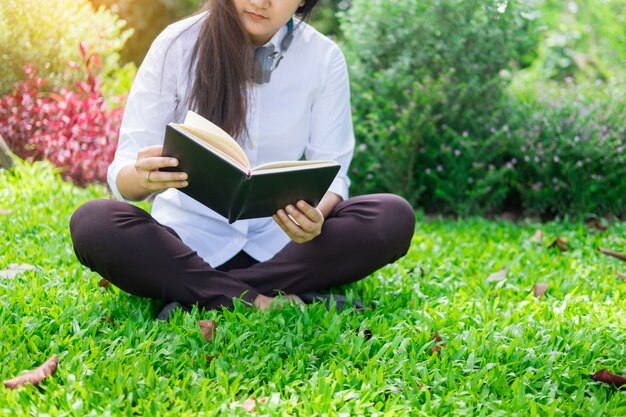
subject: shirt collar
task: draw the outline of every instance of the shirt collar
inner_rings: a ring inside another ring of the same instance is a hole
[[[278,51],[282,48],[280,46],[283,40],[286,36],[288,31],[287,25],[283,25],[276,33],[266,44],[262,45],[264,47],[268,47],[271,43],[274,47],[274,51]]]

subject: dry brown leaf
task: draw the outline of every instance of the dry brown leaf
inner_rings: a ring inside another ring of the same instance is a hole
[[[567,246],[568,239],[564,237],[557,237],[554,241],[547,246],[549,248],[556,246],[561,252],[568,251],[569,249],[568,244]]]
[[[590,219],[585,223],[589,229],[596,230],[602,232],[608,230],[608,226],[604,224],[597,219]]]
[[[38,367],[21,375],[4,382],[5,387],[9,389],[13,389],[26,384],[38,385],[46,378],[52,375],[56,371],[58,364],[58,359],[57,355],[53,355],[51,358]]]
[[[617,276],[618,278],[622,280],[625,280],[626,282],[626,273],[619,273],[618,271]]]
[[[538,283],[533,285],[533,290],[535,298],[536,297],[543,297],[545,294],[549,286],[545,283]]]
[[[491,274],[487,279],[487,282],[495,282],[504,281],[506,278],[507,272],[507,268],[504,268],[499,271]]]
[[[242,407],[243,411],[250,412],[256,412],[256,404],[263,404],[269,401],[269,397],[262,397],[256,400],[253,398],[249,398],[242,403],[240,401],[236,401],[230,404],[231,408],[238,407]]]
[[[98,286],[104,288],[108,288],[110,284],[109,281],[104,278],[103,278],[99,281]]]
[[[199,319],[198,324],[202,332],[203,336],[207,341],[211,341],[215,335],[217,326],[215,321],[213,320],[200,320]]]
[[[431,348],[430,350],[432,355],[437,353],[447,345],[443,342],[442,344],[443,340],[437,331],[434,332],[432,340],[436,341],[435,342],[435,343]]]
[[[35,266],[27,264],[17,264],[13,263],[9,264],[7,268],[3,270],[0,270],[0,278],[13,278],[17,275],[26,271],[36,271],[37,269]]]
[[[543,243],[544,239],[544,235],[542,231],[543,230],[537,229],[529,240],[532,242],[537,244],[540,245]]]
[[[626,261],[626,254],[604,248],[597,248],[599,249],[597,250],[606,255],[614,257],[623,261]]]
[[[592,379],[596,381],[614,385],[620,387],[626,384],[626,376],[618,375],[612,373],[606,369],[602,369],[591,376]]]

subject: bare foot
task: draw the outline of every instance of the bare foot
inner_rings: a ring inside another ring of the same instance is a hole
[[[281,295],[274,297],[270,297],[259,294],[254,301],[254,305],[257,309],[261,310],[278,309],[282,308],[286,305],[298,305],[303,312],[305,304],[298,296],[293,294]]]
[[[268,310],[270,307],[271,303],[273,299],[272,297],[268,297],[261,294],[260,294],[255,298],[254,303],[255,308],[259,309],[260,310]]]

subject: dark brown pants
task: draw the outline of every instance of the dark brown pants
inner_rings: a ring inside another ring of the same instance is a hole
[[[270,260],[258,262],[242,251],[219,268],[213,268],[184,243],[171,228],[161,225],[145,211],[130,204],[113,200],[97,200],[86,203],[75,212],[70,221],[70,229],[75,252],[81,263],[130,294],[208,308],[231,307],[233,298],[242,298],[251,302],[260,294],[271,296],[279,292],[294,294],[323,289],[356,281],[369,275],[381,267],[398,259],[407,252],[415,226],[415,215],[411,206],[400,197],[390,194],[374,194],[351,198],[338,204],[326,218],[321,234],[311,241],[301,244],[290,242]]]

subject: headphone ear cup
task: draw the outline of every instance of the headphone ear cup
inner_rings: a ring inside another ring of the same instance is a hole
[[[253,81],[258,84],[268,83],[270,80],[272,71],[277,67],[294,38],[293,17],[287,24],[287,34],[281,43],[279,53],[276,53],[273,43],[264,47],[260,47],[255,50],[252,72]]]
[[[271,46],[257,48],[255,51],[255,59],[253,71],[253,81],[258,84],[268,83],[270,81],[273,64],[274,47],[270,45]]]

